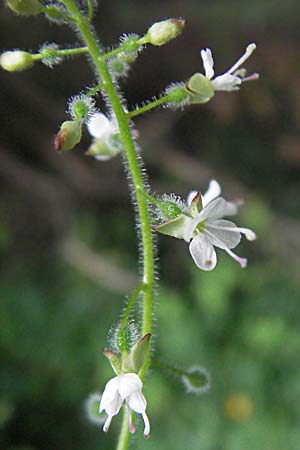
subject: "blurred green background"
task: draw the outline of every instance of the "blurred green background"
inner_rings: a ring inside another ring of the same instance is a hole
[[[210,47],[214,52],[217,75],[228,68],[252,41],[257,42],[257,49],[246,66],[262,75],[258,82],[245,84],[239,93],[219,93],[209,104],[190,107],[176,112],[160,109],[135,120],[141,135],[139,140],[154,193],[174,192],[184,197],[192,188],[205,189],[212,178],[220,180],[225,198],[243,198],[246,202],[237,220],[239,224],[253,228],[258,234],[257,242],[240,244],[238,253],[249,258],[248,268],[243,270],[225,254],[219,254],[219,263],[212,273],[201,272],[194,265],[184,242],[162,236],[158,237],[160,280],[157,296],[154,339],[156,357],[184,369],[197,364],[210,370],[212,387],[209,393],[199,397],[187,394],[179,380],[171,378],[153,368],[144,389],[152,426],[152,438],[144,441],[141,421],[129,449],[218,450],[300,450],[300,320],[299,316],[300,284],[299,280],[300,224],[300,3],[295,0],[212,1],[202,0],[170,1],[102,0],[94,24],[104,45],[116,44],[122,32],[142,33],[157,19],[182,16],[189,22],[181,37],[160,48],[147,48],[138,59],[123,87],[131,108],[161,91],[172,81],[182,81],[202,69],[199,48]],[[52,146],[54,135],[63,121],[68,98],[95,82],[89,65],[83,58],[70,60],[52,70],[37,64],[28,72],[10,74],[1,72],[0,217],[1,278],[0,283],[0,448],[4,450],[113,450],[120,425],[120,417],[115,418],[107,436],[88,422],[84,413],[84,401],[91,392],[100,391],[113,373],[100,351],[107,345],[106,334],[118,318],[125,296],[131,292],[137,280],[137,248],[132,210],[120,158],[104,163],[83,156],[89,141],[87,135],[74,152],[62,156],[55,153]],[[75,36],[69,29],[48,23],[42,18],[15,17],[2,3],[0,19],[1,49],[37,50],[45,41],[72,45]]]

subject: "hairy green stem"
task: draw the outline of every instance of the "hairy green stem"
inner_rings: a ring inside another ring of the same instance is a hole
[[[167,95],[160,97],[160,98],[148,103],[142,107],[139,108],[135,110],[128,112],[127,115],[131,118],[144,113],[164,103],[168,102],[169,98],[169,97],[168,93]]]
[[[32,55],[32,59],[35,61],[38,61],[44,58],[47,59],[64,56],[77,55],[85,53],[88,53],[88,48],[86,47],[77,47],[79,48],[67,49],[55,49],[51,48],[51,57],[47,56],[47,49],[41,50],[41,52],[37,54]]]
[[[142,173],[133,141],[131,136],[130,127],[130,119],[124,109],[117,90],[103,58],[101,51],[98,46],[87,19],[83,17],[73,0],[61,0],[64,4],[75,21],[78,29],[82,37],[96,68],[117,120],[119,128],[119,134],[122,141],[136,200],[140,226],[142,254],[143,260],[143,304],[142,335],[152,332],[152,322],[155,272],[154,257],[154,249],[150,215],[144,193],[145,189]],[[128,449],[129,439],[129,431],[127,425],[125,426],[123,421],[123,424],[118,443],[117,450],[124,450]],[[149,364],[148,362],[142,375],[145,376],[146,368]]]

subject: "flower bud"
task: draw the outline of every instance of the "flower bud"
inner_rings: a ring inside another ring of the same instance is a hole
[[[208,391],[210,387],[210,378],[209,373],[204,369],[196,366],[189,369],[183,374],[181,378],[184,385],[188,393],[197,394],[201,394]]]
[[[89,120],[95,113],[95,102],[93,98],[88,96],[84,94],[79,94],[69,99],[68,111],[71,117],[74,121]]]
[[[7,4],[10,9],[15,12],[22,15],[36,15],[42,13],[44,9],[43,5],[37,0],[7,0]]]
[[[99,413],[99,409],[101,398],[101,394],[99,393],[93,393],[89,395],[89,396],[85,401],[84,405],[86,414],[87,417],[90,422],[96,425],[102,425],[105,421],[105,417],[103,414]]]
[[[8,51],[1,54],[0,59],[0,66],[5,70],[10,72],[19,71],[25,70],[29,68],[33,65],[34,60],[31,54],[27,52],[18,50]]]
[[[179,35],[185,25],[186,21],[185,19],[180,18],[178,19],[170,19],[153,24],[149,29],[145,37],[145,43],[149,43],[156,46],[160,46],[166,43]]]
[[[73,149],[75,145],[79,143],[81,139],[82,133],[82,127],[81,122],[77,121],[65,121],[61,126],[60,130],[55,137],[54,145],[56,150],[59,152],[64,152]]]
[[[135,53],[139,51],[141,47],[141,45],[139,42],[139,36],[135,34],[130,34],[132,35],[125,35],[121,37],[121,42],[122,50],[127,53]]]
[[[126,55],[123,51],[121,54],[121,59],[118,54],[118,56],[110,58],[108,63],[110,72],[115,79],[127,76],[130,67],[126,60]]]

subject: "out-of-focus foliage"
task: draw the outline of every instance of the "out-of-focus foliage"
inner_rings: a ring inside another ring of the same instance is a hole
[[[210,370],[212,387],[209,393],[198,397],[186,393],[181,382],[153,368],[144,389],[153,430],[151,439],[143,441],[140,421],[130,449],[217,450],[295,450],[299,448],[300,338],[299,298],[300,204],[300,76],[300,7],[297,1],[211,2],[103,1],[95,23],[105,44],[115,43],[122,32],[143,32],[154,20],[181,15],[189,21],[182,37],[159,49],[149,48],[141,55],[124,86],[131,107],[153,94],[157,95],[172,81],[187,79],[193,72],[202,70],[199,48],[209,46],[214,50],[218,74],[242,52],[248,42],[257,41],[257,50],[247,67],[262,74],[259,82],[246,84],[237,94],[218,94],[207,106],[195,106],[180,112],[158,111],[136,120],[153,190],[158,193],[169,192],[185,195],[192,188],[205,189],[210,178],[219,178],[227,198],[246,197],[237,222],[256,230],[258,241],[238,247],[239,254],[249,258],[249,266],[244,271],[226,255],[219,254],[219,263],[213,273],[203,273],[194,266],[185,243],[159,236],[160,280],[156,303],[155,358],[180,367],[199,365]],[[107,436],[88,422],[84,413],[84,401],[91,392],[99,392],[113,372],[100,351],[107,345],[106,334],[117,319],[125,297],[135,287],[137,254],[132,212],[120,160],[103,163],[82,156],[88,145],[87,138],[74,154],[56,155],[52,148],[53,137],[65,117],[66,99],[94,81],[88,65],[71,60],[53,70],[36,65],[31,71],[20,74],[1,74],[1,123],[3,130],[0,152],[0,246],[1,252],[0,303],[0,447],[4,450],[84,450],[113,449],[121,420],[116,417]],[[3,48],[36,49],[45,41],[61,43],[74,41],[71,31],[47,25],[41,18],[23,19],[1,6],[0,22]]]

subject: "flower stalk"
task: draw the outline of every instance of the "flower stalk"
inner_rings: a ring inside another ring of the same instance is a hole
[[[148,210],[147,203],[144,193],[146,191],[140,166],[130,130],[130,119],[124,109],[120,98],[105,62],[105,58],[98,46],[88,21],[80,12],[73,0],[63,0],[62,2],[66,7],[70,14],[73,18],[92,59],[99,76],[102,82],[103,89],[106,93],[108,97],[118,123],[120,138],[122,142],[137,205],[138,219],[140,223],[141,241],[143,268],[143,298],[142,335],[152,332],[152,326],[155,266],[154,259],[154,249],[150,215]],[[129,432],[128,428],[122,427],[117,448],[119,450],[127,450],[129,441]],[[150,355],[140,376],[142,380],[146,374],[146,368],[149,364]]]

